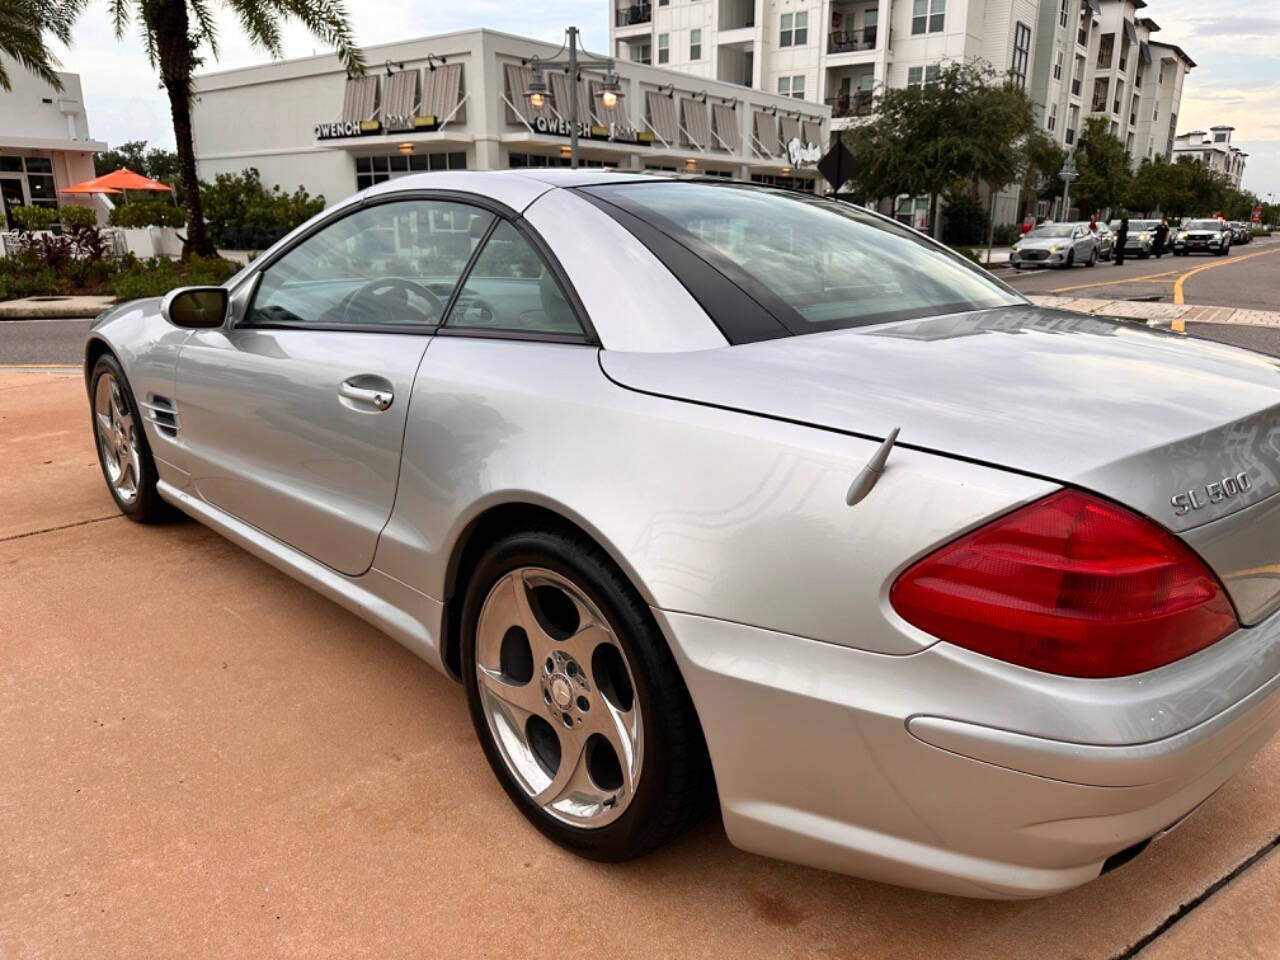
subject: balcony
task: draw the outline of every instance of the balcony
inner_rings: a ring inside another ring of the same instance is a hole
[[[616,11],[615,26],[624,27],[649,23],[652,18],[652,7],[650,3],[642,3],[618,7]]]
[[[878,29],[873,27],[856,30],[833,30],[828,33],[828,54],[849,53],[876,49]]]
[[[871,116],[874,112],[874,97],[871,91],[855,91],[851,93],[842,92],[835,97],[826,99],[824,103],[832,109],[832,119]]]

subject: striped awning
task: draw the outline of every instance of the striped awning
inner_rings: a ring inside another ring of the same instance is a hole
[[[536,117],[541,115],[551,119],[555,116],[551,108],[551,96],[547,97],[547,103],[539,110],[534,110],[525,94],[534,74],[531,68],[509,63],[504,68],[506,98],[510,103],[505,110],[507,122],[512,123],[524,122],[530,125]]]
[[[797,118],[789,116],[783,116],[779,118],[781,142],[784,149],[792,140],[801,138],[801,127],[800,122]]]
[[[681,124],[683,128],[684,142],[689,145],[704,149],[708,148],[711,139],[707,105],[691,97],[682,97],[680,106],[681,112]]]
[[[822,143],[821,125],[820,121],[812,120],[805,120],[802,125],[803,137],[803,141],[810,144],[821,145]]]
[[[591,112],[593,116],[600,125],[607,127],[614,123],[620,127],[629,128],[631,124],[624,105],[625,101],[620,97],[614,107],[610,108],[604,105],[601,98],[604,85],[603,81],[594,80],[589,83]]]
[[[373,119],[378,108],[379,79],[377,75],[369,75],[361,77],[354,77],[347,79],[345,88],[342,117],[344,122],[358,123],[362,121]]]
[[[1152,58],[1149,44],[1144,40],[1140,45],[1140,62],[1145,65],[1149,65],[1152,61]]]
[[[754,135],[760,150],[768,156],[777,156],[780,151],[777,118],[764,111],[755,111],[753,117]]]
[[[452,115],[452,122],[465,121],[465,107],[459,108],[463,95],[463,64],[455,63],[424,69],[420,114],[432,116],[439,122]],[[520,99],[527,105],[527,101],[522,95]]]
[[[669,145],[677,144],[678,127],[674,100],[665,94],[655,91],[647,91],[646,96],[647,120],[655,134]]]
[[[714,104],[712,110],[712,117],[716,138],[713,142],[718,149],[726,149],[733,153],[739,153],[741,146],[741,136],[736,109],[732,105],[720,104]]]
[[[419,104],[418,88],[421,70],[403,70],[386,78],[383,91],[382,116],[411,117]]]
[[[570,84],[568,74],[562,70],[547,75],[552,95],[552,106],[560,117],[568,121],[572,113],[570,99]],[[585,80],[579,77],[577,93],[578,117],[580,121],[594,121],[591,109],[592,103]]]
[[[1136,26],[1131,20],[1123,19],[1124,29],[1124,34],[1131,44],[1137,44],[1140,42]]]

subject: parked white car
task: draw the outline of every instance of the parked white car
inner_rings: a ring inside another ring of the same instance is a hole
[[[1083,224],[1075,223],[1046,223],[1037,227],[1012,246],[1010,257],[1010,262],[1014,268],[1051,266],[1069,268],[1080,262],[1091,268],[1099,258],[1096,239]]]

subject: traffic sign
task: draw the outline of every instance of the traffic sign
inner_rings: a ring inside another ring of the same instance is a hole
[[[852,154],[844,144],[842,138],[837,138],[836,142],[818,162],[816,166],[818,170],[831,185],[834,191],[838,192],[844,183],[853,176],[855,168],[855,160]]]

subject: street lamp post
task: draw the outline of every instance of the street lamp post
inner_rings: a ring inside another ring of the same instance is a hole
[[[612,58],[598,57],[578,48],[579,29],[571,25],[566,30],[567,41],[549,60],[535,56],[524,62],[533,66],[533,76],[525,92],[531,106],[540,110],[545,106],[550,93],[544,77],[544,70],[564,69],[570,78],[567,122],[569,127],[570,145],[570,168],[579,167],[579,119],[578,80],[582,73],[601,73],[604,79],[601,97],[603,105],[611,110],[623,96]],[[567,49],[567,59],[562,61],[553,59]],[[588,66],[580,63],[580,56],[588,60]]]
[[[1068,156],[1058,176],[1064,181],[1063,208],[1062,215],[1064,219],[1070,220],[1069,212],[1070,208],[1069,199],[1070,183],[1078,178],[1079,174],[1075,162],[1073,153]]]

